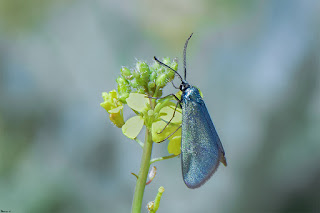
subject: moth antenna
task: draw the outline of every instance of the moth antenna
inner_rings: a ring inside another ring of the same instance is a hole
[[[183,55],[184,57],[184,80],[186,80],[186,52],[188,44],[189,41],[193,34],[192,32],[191,34],[187,40],[186,41],[184,47]]]
[[[173,71],[178,75],[181,80],[182,83],[183,81],[183,80],[180,74],[175,70],[169,66],[160,61],[155,57],[157,56],[154,56],[154,60],[158,62],[159,64],[168,68]]]

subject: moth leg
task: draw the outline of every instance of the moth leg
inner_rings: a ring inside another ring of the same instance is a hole
[[[176,95],[172,93],[172,94],[167,95],[163,97],[151,97],[147,96],[148,98],[153,99],[162,99],[166,98],[170,96],[173,96],[178,102],[181,108],[182,108],[181,101]]]
[[[170,137],[180,129],[182,125],[180,125],[176,130],[163,140],[158,142],[155,143],[161,143],[168,139]]]
[[[179,89],[179,87],[175,86],[172,80],[171,82],[174,88]]]
[[[170,94],[166,96],[157,98],[158,97],[149,97],[147,98],[156,99],[161,99],[166,98],[170,96],[172,96],[178,101],[175,107],[175,109],[172,117],[169,121],[161,131],[162,132],[160,132],[156,134],[161,134],[170,123],[174,117],[175,116],[175,112],[176,112],[178,104],[179,104],[182,109],[181,101],[176,95],[172,93],[173,94]],[[179,128],[172,133],[169,137],[173,135],[180,127],[181,129],[181,125]],[[168,137],[162,141],[161,142],[165,141]]]
[[[170,123],[174,117],[177,109],[177,107],[179,103],[178,101],[177,104],[176,104],[174,112],[171,118],[168,122],[169,123],[166,123],[165,127],[161,130],[162,131],[156,134],[161,134]]]
[[[176,95],[172,93],[172,94],[167,95],[163,97],[157,97],[145,96],[152,99],[162,99],[166,98],[170,96],[172,96],[178,101],[180,101],[180,99],[176,97]]]

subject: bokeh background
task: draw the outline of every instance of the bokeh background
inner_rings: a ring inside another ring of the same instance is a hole
[[[320,2],[316,0],[279,0],[259,1],[249,0],[149,1],[57,0],[0,0],[0,209],[15,212],[49,213],[84,212],[130,212],[136,178],[129,173],[138,172],[142,150],[136,143],[126,138],[119,129],[112,125],[105,110],[99,105],[102,101],[101,92],[116,89],[116,79],[122,66],[133,67],[137,59],[153,63],[153,56],[178,58],[181,66],[183,45],[190,33],[195,32],[188,46],[188,81],[202,89],[205,101],[225,149],[229,167],[221,166],[213,177],[201,188],[192,191],[184,185],[181,175],[180,159],[176,158],[156,163],[158,170],[156,178],[146,189],[143,206],[155,198],[158,187],[164,186],[165,190],[158,212],[263,212],[320,212],[320,22]],[[167,155],[167,143],[154,146],[153,157]],[[176,91],[169,85],[166,92]],[[129,110],[125,110],[127,119],[130,115]]]

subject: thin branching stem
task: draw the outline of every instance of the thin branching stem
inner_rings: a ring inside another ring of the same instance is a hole
[[[144,143],[137,138],[133,139],[143,148],[144,147]]]
[[[153,163],[164,160],[176,157],[179,155],[168,155],[170,156],[166,156],[152,159],[150,162],[150,165]]]

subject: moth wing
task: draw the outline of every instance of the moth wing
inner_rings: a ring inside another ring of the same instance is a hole
[[[218,135],[216,131],[207,109],[201,97],[199,101],[191,100],[183,102],[182,136],[181,147],[181,156],[183,179],[188,188],[195,188],[199,187],[209,179],[218,168],[220,161],[226,165],[226,161],[224,155],[224,151]]]

